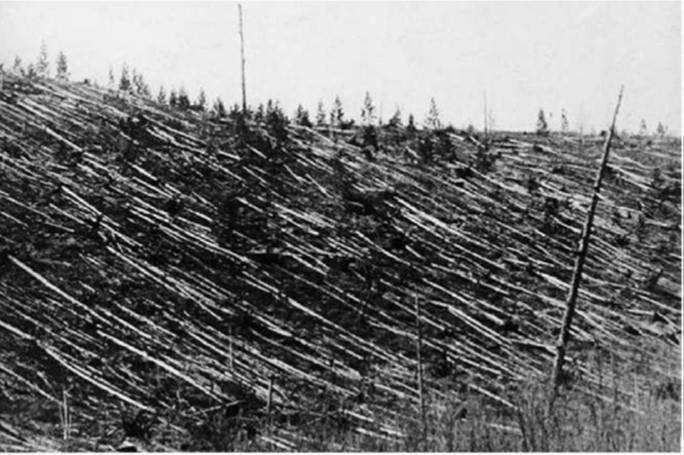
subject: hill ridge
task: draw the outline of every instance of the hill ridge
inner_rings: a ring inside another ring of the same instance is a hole
[[[175,111],[140,97],[85,84],[30,80],[7,75],[0,96],[0,237],[4,245],[0,261],[0,342],[0,378],[13,383],[6,394],[60,401],[62,390],[68,388],[73,415],[84,438],[95,424],[119,413],[120,402],[190,430],[203,409],[229,405],[242,416],[262,417],[266,403],[288,415],[332,405],[345,410],[345,422],[374,438],[394,438],[402,433],[392,419],[416,403],[414,300],[421,302],[426,384],[432,400],[463,400],[460,384],[500,405],[509,403],[510,387],[547,372],[595,164],[600,137],[583,149],[576,137],[495,134],[486,150],[480,138],[449,130],[412,132],[402,128],[377,127],[377,146],[368,143],[363,129],[341,130],[209,118],[201,113]],[[580,294],[577,323],[569,353],[578,385],[591,394],[600,380],[585,354],[614,355],[620,363],[640,354],[645,359],[643,375],[678,380],[678,356],[669,346],[679,346],[680,157],[666,143],[624,138],[618,141],[602,196]],[[249,422],[239,427],[251,437],[284,445],[298,430],[284,424],[279,437],[263,435]]]

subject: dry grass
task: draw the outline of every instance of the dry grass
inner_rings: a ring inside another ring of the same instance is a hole
[[[301,440],[297,451],[337,451],[352,448],[363,451],[417,451],[462,452],[558,451],[569,452],[679,452],[681,445],[681,404],[673,399],[660,399],[649,395],[641,397],[639,413],[629,408],[634,403],[599,399],[575,390],[561,396],[552,412],[548,414],[546,394],[539,385],[530,385],[520,393],[517,410],[492,407],[480,399],[474,398],[463,403],[448,402],[432,403],[428,413],[428,433],[425,439],[421,437],[417,420],[405,421],[406,437],[386,441],[367,437],[352,430],[342,432],[323,426],[309,428],[310,438]],[[240,447],[248,449],[248,445]]]
[[[311,411],[302,414],[305,424],[283,425],[277,414],[257,420],[252,418],[228,417],[220,413],[208,414],[202,423],[177,432],[168,423],[164,426],[158,425],[145,437],[132,439],[142,451],[363,451],[510,452],[515,451],[574,452],[679,452],[681,445],[681,410],[678,385],[673,388],[673,394],[662,393],[663,387],[656,387],[632,397],[620,391],[618,382],[606,385],[601,398],[587,394],[578,388],[565,389],[557,400],[554,408],[549,414],[546,390],[539,382],[532,381],[510,388],[509,395],[516,408],[509,408],[471,393],[465,395],[463,401],[427,401],[427,433],[424,438],[420,430],[420,412],[417,405],[406,404],[407,413],[398,422],[404,436],[381,438],[361,432],[344,417],[344,411],[317,412]],[[122,432],[116,419],[110,419],[98,428],[101,434],[88,433],[88,438],[75,437],[66,441],[59,441],[62,429],[59,423],[43,426],[41,435],[29,441],[0,441],[0,448],[4,450],[41,450],[93,451],[114,449],[116,444],[101,443],[111,436],[120,440]],[[384,423],[398,423],[390,415],[379,417],[374,423],[378,428]],[[25,414],[24,418],[31,420],[32,416]],[[35,419],[31,424],[37,429]]]

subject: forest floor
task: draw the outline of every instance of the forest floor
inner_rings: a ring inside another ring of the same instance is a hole
[[[0,450],[111,450],[129,442],[144,450],[242,450],[679,451],[681,426],[681,140],[634,137],[616,137],[598,209],[575,320],[561,398],[549,413],[545,391],[574,259],[604,138],[561,134],[494,133],[486,137],[452,129],[425,130],[391,127],[341,129],[293,125],[272,114],[264,119],[212,118],[205,113],[173,109],[137,96],[82,83],[31,80],[8,75],[0,99]],[[426,410],[425,429],[418,406],[417,320],[420,324]]]

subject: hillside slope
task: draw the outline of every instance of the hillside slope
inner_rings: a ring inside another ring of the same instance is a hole
[[[517,385],[548,372],[574,256],[600,151],[601,138],[547,137],[496,134],[488,151],[476,139],[456,132],[418,132],[386,128],[379,131],[379,148],[363,147],[363,132],[215,120],[195,112],[174,111],[144,99],[80,83],[39,82],[8,76],[0,93],[0,443],[5,448],[54,448],[60,438],[59,413],[66,397],[72,418],[71,436],[90,449],[116,446],[125,433],[143,438],[149,425],[159,448],[182,449],[177,438],[211,439],[207,414],[238,419],[229,427],[270,449],[285,449],[310,416],[335,412],[340,423],[376,439],[401,436],[395,420],[416,415],[415,304],[420,304],[427,391],[431,401],[464,399],[465,392],[479,394],[494,405],[506,408]],[[572,379],[585,393],[600,393],[599,383],[619,370],[598,373],[591,363],[604,358],[624,367],[639,359],[639,387],[679,380],[680,322],[680,144],[618,139],[598,211],[570,349]],[[281,432],[261,434],[257,422],[264,416],[269,391]]]

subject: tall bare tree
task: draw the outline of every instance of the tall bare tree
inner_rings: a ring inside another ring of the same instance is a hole
[[[238,3],[239,19],[239,34],[240,38],[241,60],[241,77],[242,99],[242,110],[243,116],[247,114],[246,84],[245,75],[245,62],[244,45],[243,22],[242,5]]]
[[[566,305],[559,337],[556,348],[556,354],[553,367],[551,382],[552,387],[548,410],[552,409],[561,381],[561,374],[564,363],[567,344],[569,339],[583,270],[592,230],[594,217],[607,164],[612,140],[615,134],[615,125],[622,99],[624,87],[621,87],[609,132],[604,144],[602,160],[595,178],[592,198],[583,229],[577,253],[570,287],[566,301]]]

